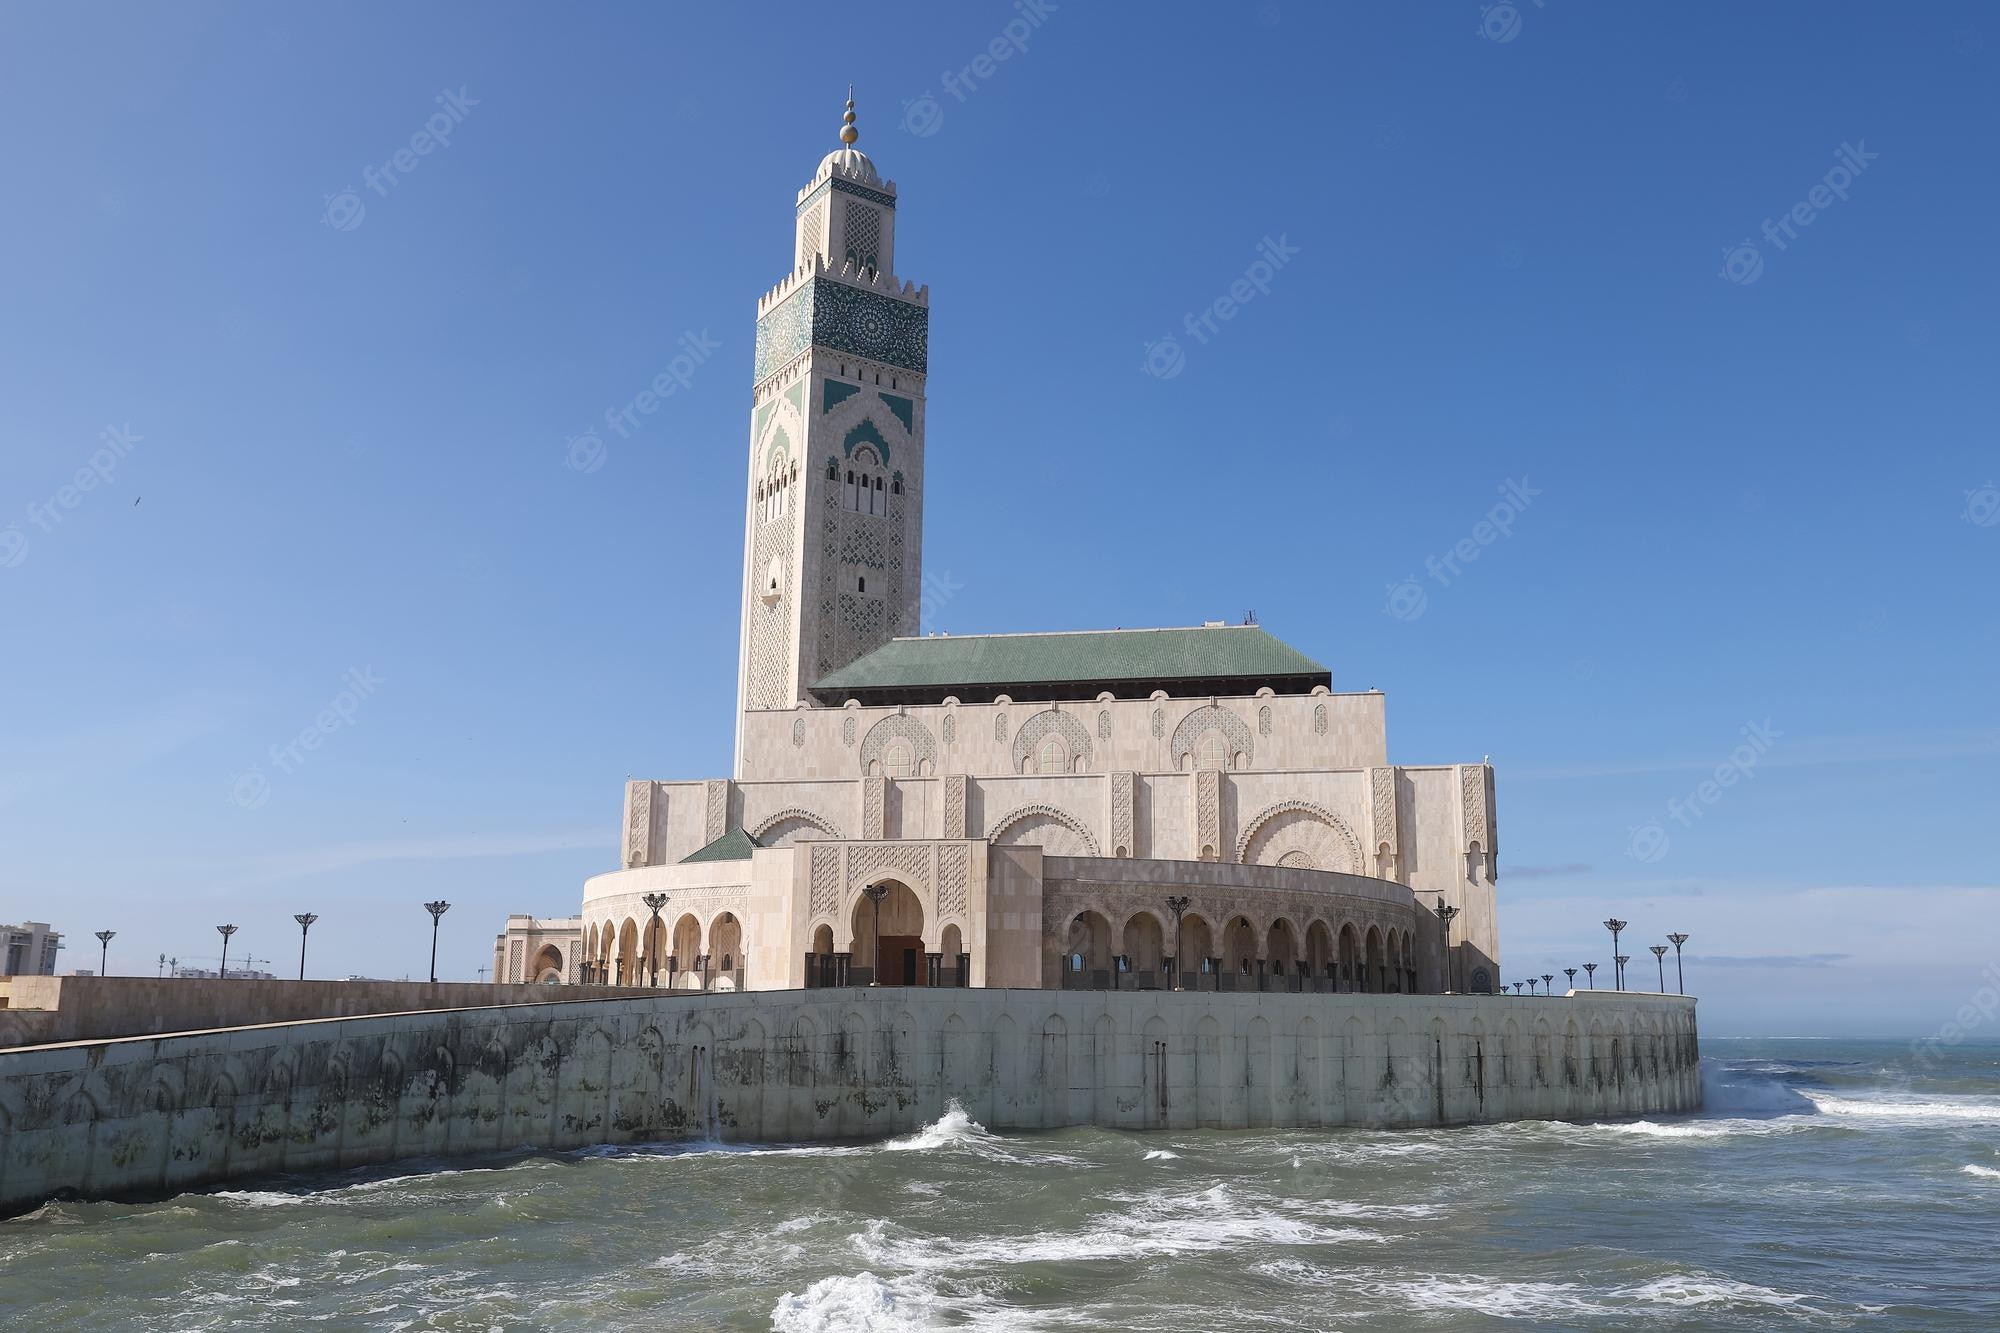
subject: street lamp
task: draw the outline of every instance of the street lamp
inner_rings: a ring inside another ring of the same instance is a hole
[[[1668,938],[1675,950],[1677,963],[1677,981],[1679,993],[1685,995],[1684,974],[1682,963],[1681,948],[1689,937],[1686,933],[1669,933]]]
[[[239,929],[235,924],[224,924],[216,927],[223,940],[221,965],[219,969],[219,980],[226,980],[226,960],[230,937]]]
[[[167,961],[167,956],[162,952],[159,956],[157,976],[163,977]]]
[[[1446,985],[1448,993],[1454,993],[1456,989],[1451,942],[1451,924],[1461,909],[1447,905],[1443,897],[1439,894],[1436,910],[1444,931],[1444,942],[1446,969]]]
[[[1182,917],[1191,904],[1191,897],[1183,895],[1169,895],[1165,901],[1174,918],[1175,926],[1175,949],[1173,971],[1170,977],[1170,989],[1179,990],[1180,973],[1184,970]]]
[[[1625,966],[1630,960],[1630,956],[1626,955],[1617,955],[1614,959],[1616,973],[1620,980],[1620,988],[1622,991],[1622,982],[1623,970]]]
[[[101,947],[99,977],[106,975],[108,952],[108,943],[116,935],[115,931],[106,929],[95,932],[95,936],[100,940]]]
[[[1527,981],[1528,991],[1531,997],[1536,994],[1536,978],[1531,976]]]
[[[1514,990],[1517,995],[1520,994],[1522,987],[1524,983],[1516,981],[1518,982],[1513,983]]]
[[[888,884],[867,885],[863,891],[864,896],[873,904],[873,938],[872,951],[871,986],[880,986],[881,963],[879,950],[880,940],[880,908],[889,891]]]
[[[318,918],[315,913],[308,912],[294,914],[294,919],[301,927],[302,932],[299,980],[303,981],[305,977],[306,949],[306,939],[310,927]]]
[[[1542,979],[1545,986],[1545,994],[1553,995],[1553,989],[1552,985],[1553,979],[1553,974],[1543,974]]]
[[[1589,982],[1590,988],[1594,990],[1594,973],[1599,964],[1592,962],[1583,965],[1583,969],[1587,974]]]
[[[1603,924],[1613,935],[1614,941],[1614,959],[1618,958],[1617,954],[1619,933],[1628,926],[1628,922],[1614,917],[1606,920]],[[1615,989],[1622,991],[1623,987],[1622,966],[1622,961],[1619,961],[1615,973]]]
[[[651,985],[656,988],[658,984],[658,959],[660,924],[660,912],[671,896],[660,891],[643,895],[642,902],[649,908],[651,915],[651,925],[648,937]]]
[[[449,909],[450,905],[448,901],[439,900],[423,904],[433,919],[433,941],[431,957],[430,982],[436,985],[436,958],[439,927],[442,915]]]
[[[1563,969],[1568,981],[1568,988],[1573,990],[1574,986],[1574,976],[1578,969],[1573,967]]]
[[[1655,956],[1659,969],[1659,979],[1660,993],[1664,994],[1664,981],[1663,958],[1668,946],[1664,945],[1647,946]]]

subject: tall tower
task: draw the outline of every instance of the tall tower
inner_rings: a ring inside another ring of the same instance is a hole
[[[854,145],[859,136],[850,88],[837,149],[827,155],[795,201],[794,270],[759,301],[749,450],[737,754],[741,772],[744,713],[809,702],[811,683],[900,635],[919,633],[928,290],[894,277],[897,190]]]

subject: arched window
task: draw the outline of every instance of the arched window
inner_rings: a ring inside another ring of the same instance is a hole
[[[845,509],[854,510],[858,508],[858,497],[856,485],[856,475],[850,467],[846,474]]]
[[[1066,747],[1059,737],[1051,735],[1043,740],[1037,758],[1037,772],[1044,774],[1053,774],[1066,772],[1068,768],[1068,759]]]
[[[1220,769],[1228,767],[1229,753],[1226,739],[1218,729],[1212,728],[1204,732],[1197,743],[1195,751],[1196,767],[1204,769]]]
[[[911,747],[904,741],[894,741],[884,749],[882,762],[884,775],[895,778],[905,778],[910,776],[913,768],[913,753]]]

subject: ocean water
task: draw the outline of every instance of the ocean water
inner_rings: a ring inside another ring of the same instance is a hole
[[[1601,1123],[1534,1122],[1444,1130],[991,1134],[956,1110],[912,1136],[872,1146],[610,1148],[272,1182],[137,1205],[57,1203],[0,1225],[0,1319],[28,1329],[837,1329],[1432,1330],[1499,1329],[2000,1329],[2000,1047],[1963,1048],[1928,1066],[1902,1046],[1777,1040],[1704,1042],[1709,1107],[1701,1116]]]

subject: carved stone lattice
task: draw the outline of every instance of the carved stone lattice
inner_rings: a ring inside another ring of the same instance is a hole
[[[938,852],[938,913],[941,920],[965,917],[968,911],[968,891],[970,860],[970,848],[959,846],[940,848]]]
[[[996,713],[994,721],[994,741],[1001,743],[1005,743],[1007,739],[1008,726],[1006,713],[1003,711]]]
[[[1219,731],[1226,742],[1232,764],[1238,753],[1245,757],[1246,764],[1254,760],[1254,740],[1247,726],[1232,712],[1212,703],[1193,710],[1176,726],[1171,745],[1171,761],[1177,768],[1183,759],[1194,750],[1201,736],[1211,729]]]
[[[1052,734],[1060,736],[1066,744],[1071,758],[1081,757],[1087,770],[1094,756],[1092,742],[1087,732],[1074,716],[1056,709],[1049,709],[1034,714],[1022,725],[1013,742],[1012,757],[1014,770],[1021,773],[1025,761],[1036,752],[1036,748],[1044,738]]]
[[[1313,723],[1315,734],[1325,735],[1328,728],[1328,718],[1326,705],[1322,703],[1315,706],[1313,717]]]
[[[754,536],[750,575],[754,582],[744,610],[750,622],[749,698],[751,707],[770,709],[790,705],[796,692],[789,681],[790,633],[795,584],[789,523],[760,523]],[[779,597],[768,603],[764,600],[762,585],[775,563]]]
[[[1464,831],[1467,846],[1476,841],[1488,852],[1493,849],[1488,829],[1485,793],[1485,779],[1486,769],[1482,766],[1465,766],[1460,769]]]
[[[1236,860],[1246,864],[1284,864],[1284,856],[1294,851],[1306,853],[1315,869],[1366,874],[1360,844],[1346,822],[1322,806],[1302,800],[1287,800],[1266,808],[1247,822],[1236,849]]]
[[[786,830],[781,826],[792,825],[812,829],[831,839],[840,839],[842,836],[834,822],[815,812],[797,807],[789,807],[776,812],[762,820],[757,826],[747,831],[763,846],[781,845],[771,837],[774,833],[788,843],[798,830]]]
[[[944,778],[943,837],[948,838],[966,838],[966,820],[968,781],[965,774],[948,774]]]
[[[806,739],[806,726],[803,717],[794,720],[792,731],[792,740],[795,747],[803,747]]]
[[[942,722],[943,743],[947,746],[953,746],[956,741],[956,720],[954,715],[948,713]]]
[[[863,802],[863,825],[861,833],[862,838],[877,839],[886,837],[885,818],[887,779],[879,776],[865,776],[861,779]]]
[[[730,782],[724,778],[704,781],[705,797],[705,841],[711,842],[720,837],[727,831],[730,793]]]
[[[861,771],[866,774],[874,762],[882,758],[885,747],[893,741],[902,740],[911,746],[913,763],[922,762],[936,768],[937,745],[928,728],[916,719],[907,715],[898,714],[883,718],[871,728],[861,745],[859,760]],[[914,776],[917,770],[914,766],[910,774]]]
[[[826,205],[823,199],[813,205],[806,215],[799,241],[797,265],[802,267],[810,263],[814,255],[819,252],[819,240],[825,224]]]
[[[1111,838],[1114,856],[1132,857],[1137,853],[1134,834],[1136,774],[1127,770],[1109,774],[1111,790]]]
[[[878,882],[885,873],[892,873],[911,888],[927,908],[934,908],[935,900],[933,876],[935,849],[931,844],[881,842],[848,846],[843,899],[851,899],[870,883]]]
[[[654,783],[650,781],[636,781],[630,784],[628,825],[626,832],[625,864],[629,867],[648,865],[652,850],[653,804]]]
[[[1204,769],[1196,771],[1193,786],[1195,808],[1194,823],[1197,833],[1197,857],[1202,860],[1219,860],[1221,855],[1220,836],[1220,771],[1215,769]],[[1177,731],[1176,744],[1180,740]]]
[[[1156,708],[1152,711],[1150,722],[1150,733],[1155,740],[1164,737],[1164,715],[1163,710]]]
[[[1258,734],[1262,736],[1269,736],[1272,732],[1272,709],[1266,704],[1258,709]]]
[[[1110,740],[1112,732],[1111,712],[1107,710],[1100,710],[1097,716],[1097,735],[1100,740]]]
[[[1378,848],[1385,844],[1392,856],[1399,851],[1395,769],[1387,767],[1371,769],[1371,797],[1373,838]]]
[[[815,918],[836,915],[840,905],[842,880],[840,869],[841,849],[829,846],[814,846],[811,855],[810,884],[810,913]]]
[[[843,744],[851,747],[855,742],[857,731],[857,723],[854,717],[850,716],[843,719],[842,732]]]

